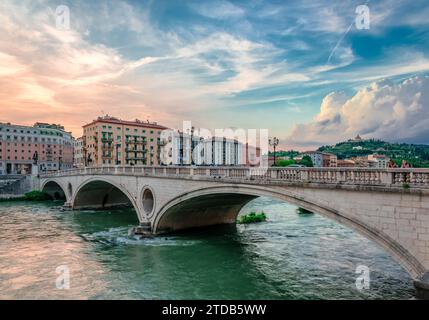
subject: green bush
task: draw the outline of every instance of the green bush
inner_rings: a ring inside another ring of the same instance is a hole
[[[267,218],[266,217],[265,213],[262,211],[261,213],[251,212],[249,214],[241,216],[238,220],[237,223],[240,224],[245,224],[261,222],[266,221]]]
[[[310,156],[308,155],[306,155],[301,159],[300,164],[305,166],[308,167],[313,167],[313,163]]]
[[[295,161],[291,159],[287,160],[280,160],[276,161],[276,162],[275,166],[280,167],[286,167],[290,165],[295,164]]]
[[[39,201],[52,200],[52,197],[48,194],[44,192],[36,190],[26,193],[25,194],[25,200],[30,201]]]
[[[300,214],[313,214],[313,212],[303,208],[299,207],[297,210],[297,213]]]
[[[405,189],[410,189],[410,185],[407,183],[405,183],[401,186]]]

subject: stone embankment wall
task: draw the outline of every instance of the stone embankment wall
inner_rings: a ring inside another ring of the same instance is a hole
[[[33,188],[33,184],[34,182],[32,176],[14,175],[0,176],[0,199],[11,198],[22,196],[27,192],[31,191]]]

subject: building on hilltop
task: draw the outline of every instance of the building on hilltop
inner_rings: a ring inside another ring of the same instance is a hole
[[[354,138],[352,139],[347,140],[350,142],[362,142],[363,140],[359,134]]]

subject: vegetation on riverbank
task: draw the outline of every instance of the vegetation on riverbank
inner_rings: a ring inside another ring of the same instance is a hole
[[[52,200],[52,197],[48,194],[44,192],[36,190],[33,190],[33,191],[26,193],[25,194],[25,200],[30,201],[41,201]]]
[[[251,212],[248,214],[240,216],[238,220],[237,221],[238,224],[247,224],[252,223],[263,222],[267,220],[267,218],[264,212],[262,211],[261,213]]]
[[[313,214],[313,212],[303,208],[299,207],[297,210],[297,213],[300,214]]]

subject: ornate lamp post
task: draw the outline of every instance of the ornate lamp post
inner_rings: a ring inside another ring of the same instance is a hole
[[[273,146],[274,152],[274,162],[273,166],[275,166],[276,162],[276,148],[279,143],[279,139],[275,137],[271,139],[270,137],[269,141],[269,145],[272,146]]]

